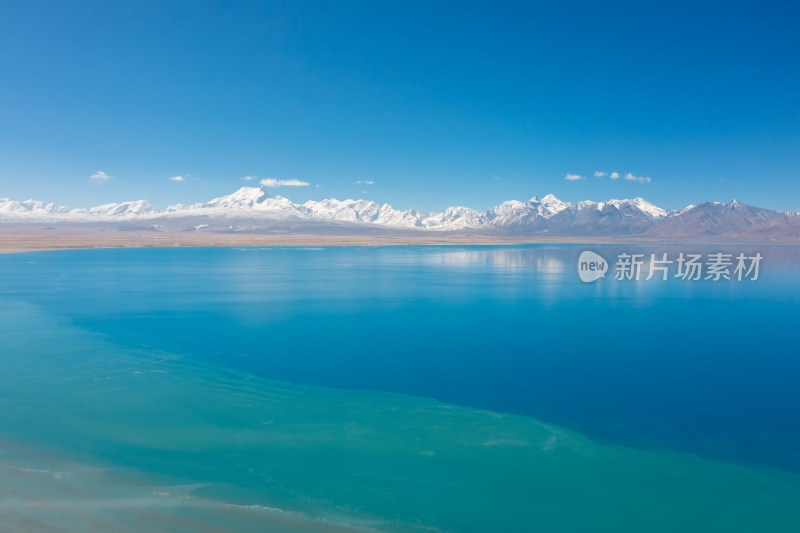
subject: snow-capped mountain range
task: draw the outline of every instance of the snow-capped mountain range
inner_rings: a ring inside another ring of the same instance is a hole
[[[605,235],[662,234],[666,231],[678,234],[734,232],[762,227],[794,228],[800,225],[800,215],[757,208],[733,200],[727,203],[711,202],[672,211],[665,210],[639,198],[599,202],[587,201],[572,203],[562,201],[552,195],[532,198],[526,202],[513,200],[504,202],[484,212],[461,206],[450,207],[442,212],[422,212],[415,210],[397,210],[390,205],[364,200],[344,200],[328,199],[297,204],[284,197],[270,194],[258,187],[243,187],[232,194],[216,198],[208,202],[189,205],[177,204],[160,211],[145,200],[107,204],[85,209],[75,209],[32,200],[21,202],[0,197],[0,221],[8,223],[117,222],[158,229],[163,224],[174,225],[184,221],[188,230],[255,230],[262,227],[290,226],[305,222],[328,223],[354,231],[358,227],[376,227],[388,229],[448,231],[495,231],[555,235]]]
[[[504,226],[528,223],[538,218],[548,219],[565,211],[576,213],[586,210],[594,211],[617,210],[630,214],[656,219],[668,216],[668,212],[640,198],[629,200],[610,200],[606,202],[580,202],[574,205],[549,195],[524,202],[514,200],[505,202],[485,212],[461,206],[448,207],[444,212],[422,212],[412,209],[403,211],[394,209],[391,205],[364,200],[343,200],[329,199],[295,204],[285,197],[271,195],[259,187],[243,187],[232,194],[216,198],[208,202],[189,205],[177,204],[162,210],[156,209],[146,200],[106,204],[86,209],[75,209],[34,200],[21,202],[0,197],[0,219],[5,221],[24,220],[76,220],[87,221],[125,219],[136,217],[150,218],[168,215],[176,216],[193,215],[249,215],[274,218],[296,217],[355,223],[364,223],[395,227],[441,230],[450,230],[488,226]]]

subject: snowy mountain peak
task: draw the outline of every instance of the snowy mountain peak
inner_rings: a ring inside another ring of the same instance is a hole
[[[662,218],[668,215],[667,211],[647,201],[642,198],[635,198],[634,201],[637,207],[644,212],[649,214],[655,218]]]
[[[213,199],[205,204],[201,203],[186,207],[179,204],[167,209],[172,212],[181,212],[186,211],[195,212],[199,210],[210,209],[225,212],[271,212],[279,217],[292,216],[303,216],[302,207],[293,203],[288,199],[277,195],[270,195],[261,188],[244,186],[232,194]]]
[[[117,203],[110,203],[90,208],[87,212],[94,215],[109,216],[137,215],[153,213],[157,210],[146,200],[139,200],[133,201]],[[79,209],[74,212],[80,212]]]
[[[639,197],[629,200],[621,200],[619,204],[625,204],[633,206],[654,218],[661,218],[667,216],[667,211]]]
[[[552,194],[548,194],[541,199],[539,203],[542,208],[539,214],[546,217],[552,216],[572,206],[571,204],[562,201]]]
[[[232,194],[213,199],[203,205],[207,207],[215,207],[241,209],[252,208],[271,196],[259,187],[248,187],[246,186],[239,189]]]
[[[548,194],[541,199],[541,203],[564,203],[554,195],[552,194]]]

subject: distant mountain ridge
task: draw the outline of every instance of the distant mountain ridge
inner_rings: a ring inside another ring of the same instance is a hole
[[[765,238],[773,236],[800,238],[800,215],[755,207],[733,200],[726,203],[708,202],[678,210],[668,211],[639,198],[621,200],[565,202],[550,194],[542,198],[534,197],[526,202],[513,200],[504,202],[484,212],[461,206],[450,207],[442,212],[423,212],[412,209],[399,211],[390,205],[364,200],[344,200],[328,199],[297,204],[284,197],[269,194],[259,187],[243,187],[231,194],[193,205],[176,204],[160,211],[144,200],[107,204],[86,209],[73,209],[33,200],[21,202],[0,197],[0,223],[74,223],[78,224],[111,223],[156,229],[166,226],[180,230],[227,231],[290,230],[304,224],[317,230],[353,233],[367,227],[395,230],[494,232],[517,234],[557,236],[619,236],[634,235],[668,237],[673,236],[687,237],[709,235],[724,235]]]

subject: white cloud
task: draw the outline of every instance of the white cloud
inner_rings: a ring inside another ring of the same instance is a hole
[[[358,180],[354,182],[354,184],[361,185],[374,185],[375,182],[372,180]]]
[[[622,176],[616,171],[610,173],[603,171],[595,171],[593,176],[600,178],[607,176],[612,180],[617,180],[622,178],[629,181],[633,181],[641,183],[650,183],[652,178],[644,176],[636,176],[629,172]],[[572,180],[583,179],[582,177],[568,174],[565,179]]]
[[[287,186],[294,187],[309,186],[311,183],[295,179],[280,179],[269,178],[265,179],[261,179],[259,183],[263,186],[268,187],[276,187]]]
[[[113,178],[113,176],[108,175],[106,172],[102,171],[97,171],[96,173],[91,175],[90,178],[91,179],[98,182],[102,182],[107,181]]]
[[[582,176],[577,174],[573,174],[567,173],[564,179],[568,181],[576,181],[586,179]]]
[[[648,177],[644,177],[636,176],[629,172],[624,177],[624,179],[630,181],[634,181],[642,183],[650,183],[652,178]]]
[[[246,176],[240,179],[246,181],[250,181],[254,179],[258,179],[254,176]]]
[[[186,179],[182,176],[176,176],[168,178],[171,181],[180,182],[184,182],[185,180]]]
[[[492,179],[495,180],[500,180],[503,179],[499,176],[492,176]]]

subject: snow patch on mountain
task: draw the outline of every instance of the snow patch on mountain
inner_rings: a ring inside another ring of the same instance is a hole
[[[0,198],[0,214],[9,215],[30,215],[37,216],[69,212],[70,208],[62,206],[57,206],[53,203],[46,203],[30,199],[22,202],[5,198]]]
[[[92,215],[109,216],[132,215],[140,215],[158,212],[147,200],[139,200],[119,203],[111,203],[98,206],[89,209],[85,211]],[[71,213],[83,213],[83,210],[72,210]]]

